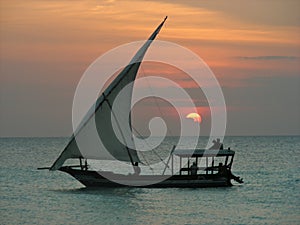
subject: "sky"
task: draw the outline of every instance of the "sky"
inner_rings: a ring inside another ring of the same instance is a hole
[[[300,12],[300,2],[296,0],[256,0],[252,1],[238,0],[225,1],[215,0],[184,1],[174,0],[90,0],[82,1],[60,0],[34,0],[20,1],[0,1],[0,60],[0,137],[48,137],[69,136],[72,132],[72,101],[77,84],[87,67],[98,57],[113,48],[126,43],[147,39],[164,17],[169,16],[157,39],[176,43],[189,49],[202,58],[212,70],[219,82],[225,98],[227,110],[227,126],[226,135],[300,135]],[[171,77],[184,87],[196,102],[197,112],[202,116],[201,129],[208,131],[210,124],[210,113],[202,92],[177,69],[166,65],[154,67],[146,62],[142,66],[139,76],[163,74],[167,77]],[[139,116],[152,117],[146,113],[151,105],[142,104],[134,109],[139,126],[147,126]],[[171,125],[176,127],[177,120],[167,103],[160,102]],[[189,114],[189,109],[184,109]]]

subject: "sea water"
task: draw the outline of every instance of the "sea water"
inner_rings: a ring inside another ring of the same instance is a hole
[[[300,184],[299,166],[300,136],[270,136],[266,137],[226,137],[224,141],[225,148],[230,146],[236,153],[232,170],[234,174],[244,178],[245,183],[241,185],[236,184],[232,187],[195,189],[191,188],[183,189],[178,188],[160,189],[135,188],[93,189],[86,188],[69,175],[61,172],[39,171],[37,167],[50,166],[61,152],[68,140],[67,138],[0,138],[1,164],[0,177],[1,181],[0,224],[300,224]]]

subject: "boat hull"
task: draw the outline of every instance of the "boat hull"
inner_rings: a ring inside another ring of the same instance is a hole
[[[109,188],[110,187],[129,187],[129,185],[125,185],[126,183],[130,184],[133,180],[135,185],[130,187],[156,188],[195,188],[218,187],[223,187],[232,186],[231,181],[227,177],[216,175],[218,174],[198,175],[193,176],[191,175],[176,175],[172,176],[162,175],[138,175],[140,176],[128,175],[116,174],[110,173],[109,177],[113,179],[107,179],[103,176],[101,174],[96,171],[82,170],[74,169],[70,167],[66,166],[67,167],[61,167],[60,170],[69,174],[72,176],[85,186],[88,187]],[[149,185],[153,180],[158,180],[160,181]]]

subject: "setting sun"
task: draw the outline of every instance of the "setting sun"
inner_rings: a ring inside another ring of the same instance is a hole
[[[195,123],[201,123],[202,119],[200,115],[197,113],[190,113],[185,117],[189,119],[193,119]]]

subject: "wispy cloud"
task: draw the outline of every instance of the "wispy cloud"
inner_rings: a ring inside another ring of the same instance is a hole
[[[234,57],[235,59],[244,60],[299,60],[300,58],[300,57],[294,56],[283,56],[275,55],[273,56],[270,55],[266,56],[240,56]]]

